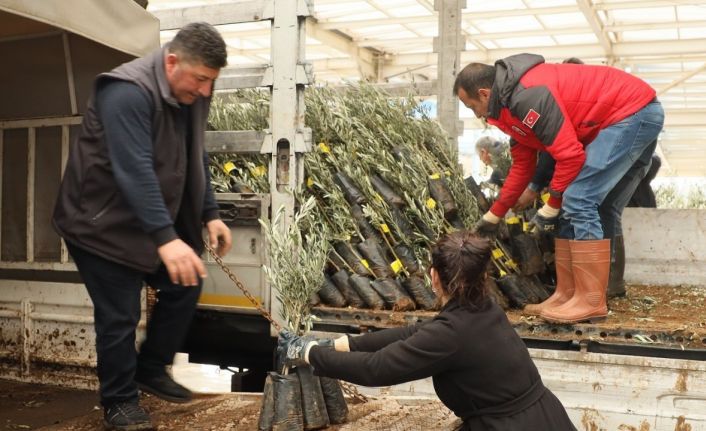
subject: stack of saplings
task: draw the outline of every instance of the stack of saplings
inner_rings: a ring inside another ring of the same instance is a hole
[[[324,429],[332,425],[346,423],[348,414],[348,408],[340,384],[337,380],[313,375],[312,369],[307,366],[298,367],[286,374],[274,372],[269,373],[266,379],[263,394],[263,398],[258,425],[258,431],[295,431]]]
[[[316,200],[315,215],[323,223],[331,247],[321,288],[311,299],[312,303],[335,307],[347,307],[403,311],[436,309],[436,300],[431,291],[427,274],[430,247],[440,235],[453,230],[471,227],[489,204],[478,188],[464,182],[456,151],[437,122],[429,118],[414,98],[392,98],[372,86],[363,84],[340,90],[323,87],[307,89],[305,124],[312,129],[314,146],[305,156],[306,185],[296,193],[299,201],[312,197]],[[499,241],[494,257],[498,284],[490,286],[491,292],[503,306],[520,307],[529,302],[537,302],[546,296],[547,290],[532,289],[547,281],[538,277],[546,268],[546,259],[531,246],[534,239],[523,232],[510,234],[508,228]],[[266,160],[251,156],[230,155],[213,158],[212,173],[217,190],[231,190],[243,186],[259,193],[268,193]],[[264,129],[267,115],[266,100],[259,91],[242,91],[233,98],[234,102],[217,104],[212,109],[211,122],[215,129]]]
[[[246,156],[242,156],[227,154],[217,154],[211,156],[210,170],[212,182],[215,191],[229,193],[269,193],[268,164],[268,155],[260,154],[250,154]],[[251,130],[262,131],[268,127],[269,99],[264,92],[253,90],[242,90],[226,96],[213,98],[209,119],[209,128],[216,130]]]
[[[301,203],[288,226],[283,226],[284,212],[282,208],[277,209],[271,222],[261,220],[263,231],[269,243],[270,259],[264,270],[281,305],[281,317],[292,333],[308,332],[312,325],[312,316],[309,299],[317,291],[323,280],[323,272],[328,252],[326,229],[314,215],[315,199],[311,197]],[[338,381],[331,379],[319,379],[307,365],[290,369],[284,365],[284,358],[278,357],[277,372],[269,373],[265,385],[258,430],[265,431],[297,431],[323,429],[332,424],[339,424],[346,421],[348,409]]]

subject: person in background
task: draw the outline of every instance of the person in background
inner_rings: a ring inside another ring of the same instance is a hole
[[[508,144],[490,136],[482,136],[476,142],[475,146],[476,152],[484,165],[492,168],[492,173],[487,183],[501,189],[503,184],[511,163]]]
[[[549,188],[550,197],[529,223],[538,231],[558,231],[555,242],[555,257],[557,273],[557,287],[555,293],[535,309],[546,320],[559,323],[570,323],[605,318],[607,314],[606,291],[609,277],[611,240],[604,234],[598,207],[612,193],[621,193],[619,183],[637,160],[649,161],[664,120],[664,113],[653,88],[638,78],[616,68],[578,64],[547,64],[540,55],[520,54],[497,61],[494,66],[478,63],[470,63],[457,76],[454,89],[460,100],[479,117],[496,126],[511,137],[512,166],[498,199],[475,226],[476,231],[485,235],[494,235],[503,216],[515,204],[530,182],[536,170],[538,152],[548,152],[557,163]]]
[[[72,143],[53,217],[53,225],[65,241],[85,284],[94,306],[98,376],[106,429],[125,430],[153,429],[149,416],[138,404],[138,387],[171,402],[188,402],[192,396],[190,391],[173,380],[166,369],[182,344],[194,313],[206,272],[200,255],[203,251],[202,229],[206,228],[211,246],[222,256],[231,248],[231,232],[219,218],[218,209],[211,187],[204,136],[214,82],[226,61],[226,45],[217,30],[207,23],[191,23],[182,28],[168,45],[145,57],[131,61],[97,77],[77,141]],[[136,330],[141,314],[141,292],[144,282],[157,290],[157,300],[147,326],[147,333],[138,355],[135,350]]]
[[[444,236],[433,246],[430,272],[433,290],[442,304],[442,310],[432,320],[411,326],[389,329],[360,336],[343,336],[333,341],[334,349],[330,348],[330,340],[317,340],[310,335],[299,337],[287,332],[281,334],[278,351],[290,365],[309,363],[316,375],[335,378],[366,386],[388,386],[432,376],[438,398],[464,422],[461,430],[534,431],[570,431],[575,429],[561,403],[551,391],[545,387],[524,343],[512,327],[503,311],[488,295],[485,285],[492,247],[492,241],[467,231],[457,231]]]
[[[657,208],[656,196],[651,186],[651,182],[656,176],[661,166],[661,158],[656,154],[652,154],[651,163],[646,174],[639,183],[628,203],[627,206],[630,207]]]

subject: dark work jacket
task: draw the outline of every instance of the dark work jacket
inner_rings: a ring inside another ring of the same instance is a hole
[[[505,314],[496,304],[486,301],[480,309],[474,311],[451,300],[433,320],[412,326],[385,330],[357,337],[349,337],[350,352],[337,352],[330,348],[313,347],[308,355],[315,374],[340,379],[366,386],[387,386],[424,378],[431,376],[438,398],[458,416],[464,419],[464,430],[530,431],[570,431],[575,429],[557,398],[542,385],[540,377],[525,345],[509,323]],[[522,395],[532,392],[530,401]]]
[[[197,98],[190,108],[192,141],[187,145],[184,127],[179,127],[179,122],[183,121],[178,102],[172,95],[164,70],[164,50],[160,49],[147,56],[131,61],[97,77],[77,141],[72,144],[54,212],[53,221],[56,230],[67,241],[104,258],[142,271],[154,272],[160,263],[155,242],[145,230],[119,189],[112,170],[107,146],[103,136],[103,121],[111,121],[100,117],[95,104],[96,89],[109,80],[122,80],[136,84],[149,95],[153,105],[152,132],[154,169],[166,207],[173,221],[180,219],[180,237],[200,254],[203,250],[201,239],[202,222],[217,218],[217,208],[204,208],[204,200],[214,202],[211,195],[207,200],[206,174],[203,162],[204,152],[204,135],[211,98]]]

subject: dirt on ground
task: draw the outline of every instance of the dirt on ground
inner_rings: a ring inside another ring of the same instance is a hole
[[[558,325],[547,324],[540,318],[523,316],[521,310],[508,310],[508,317],[522,335],[528,335],[525,331],[530,331],[534,337],[556,338],[561,339],[593,338],[635,344],[649,344],[700,349],[706,349],[706,289],[702,287],[686,286],[669,287],[665,286],[627,285],[627,296],[609,300],[609,314],[605,321],[592,324]]]
[[[57,387],[0,380],[0,430],[83,431],[103,430],[102,411],[98,406],[97,394],[91,391],[75,390]],[[233,431],[257,431],[261,399],[259,394],[234,394],[197,395],[192,402],[185,404],[173,404],[143,393],[140,403],[150,414],[156,430]],[[348,423],[340,425],[331,426],[326,430],[337,431],[375,431],[454,430],[456,417],[437,400],[373,400],[367,403],[349,403]]]
[[[80,390],[47,385],[29,384],[6,380],[0,380],[0,430],[29,430],[48,425],[61,424],[73,418],[93,414],[99,404],[97,392],[92,391]]]

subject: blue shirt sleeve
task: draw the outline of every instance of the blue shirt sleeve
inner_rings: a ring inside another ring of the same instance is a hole
[[[156,174],[153,167],[153,145],[151,136],[152,102],[146,92],[133,83],[121,81],[111,81],[99,88],[96,97],[96,105],[104,130],[104,137],[108,150],[111,164],[115,179],[122,194],[134,212],[145,232],[149,234],[158,247],[178,237],[173,226],[173,221],[166,207]]]

